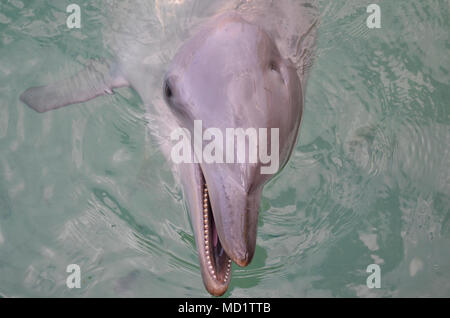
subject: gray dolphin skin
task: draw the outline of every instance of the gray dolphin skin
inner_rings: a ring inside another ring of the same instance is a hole
[[[186,127],[194,136],[194,120],[201,120],[204,130],[211,127],[218,128],[225,134],[226,128],[263,128],[279,130],[278,144],[279,170],[286,164],[295,146],[302,117],[305,80],[305,58],[308,54],[303,46],[307,38],[313,37],[314,19],[301,19],[308,8],[302,1],[255,1],[251,7],[244,1],[242,5],[210,17],[197,29],[195,34],[181,46],[163,76],[161,93],[173,122],[172,127]],[[243,267],[250,263],[255,251],[259,208],[264,185],[275,174],[261,174],[262,164],[259,157],[256,163],[183,163],[175,165],[183,190],[196,242],[202,278],[207,291],[213,295],[219,296],[225,293],[230,283],[232,262]],[[44,112],[112,93],[114,88],[128,86],[136,90],[146,105],[151,98],[141,79],[153,74],[136,74],[140,61],[133,61],[132,67],[126,58],[113,63],[97,62],[92,64],[75,76],[54,84],[27,89],[20,97],[23,102],[38,112]],[[283,35],[287,23],[295,24],[293,34]],[[309,40],[308,49],[313,46]]]

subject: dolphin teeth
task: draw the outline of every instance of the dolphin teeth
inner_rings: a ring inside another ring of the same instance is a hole
[[[218,279],[214,268],[212,262],[212,257],[209,248],[209,239],[210,241],[209,232],[209,201],[208,190],[205,183],[205,187],[203,189],[203,209],[204,215],[203,213],[204,231],[204,249],[206,257],[207,263],[208,268],[211,276],[216,280]],[[225,277],[222,282],[224,282],[228,279],[229,271],[229,266],[225,271]]]

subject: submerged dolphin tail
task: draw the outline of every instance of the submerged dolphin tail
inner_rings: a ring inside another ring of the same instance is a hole
[[[87,67],[78,73],[71,77],[45,86],[33,87],[29,88],[20,95],[20,99],[31,108],[40,113],[56,109],[73,104],[87,101],[101,95],[113,94],[113,89],[118,87],[129,86],[128,82],[125,79],[120,73],[117,67],[104,61],[92,61]]]

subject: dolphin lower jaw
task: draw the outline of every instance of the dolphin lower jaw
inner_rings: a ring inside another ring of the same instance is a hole
[[[203,223],[204,245],[205,256],[207,263],[209,274],[216,280],[220,282],[227,283],[231,275],[231,260],[226,253],[222,246],[219,238],[217,232],[212,211],[206,183],[203,186]]]
[[[200,175],[199,178],[200,184],[196,185],[200,187],[201,198],[199,203],[202,208],[197,210],[198,215],[191,219],[197,224],[193,224],[196,237],[199,258],[202,276],[204,284],[209,293],[215,296],[220,296],[224,294],[228,288],[231,278],[231,270],[232,260],[225,251],[218,235],[212,211],[212,207],[207,185],[201,169],[200,165],[196,164],[196,169]]]
[[[183,174],[183,183],[196,242],[202,278],[207,291],[214,296],[221,296],[226,292],[231,280],[232,266],[233,262],[240,266],[248,266],[253,256],[256,243],[256,232],[260,196],[262,191],[262,187],[244,191],[240,188],[235,186],[229,179],[223,179],[224,171],[218,167],[192,163],[183,167],[192,172]]]

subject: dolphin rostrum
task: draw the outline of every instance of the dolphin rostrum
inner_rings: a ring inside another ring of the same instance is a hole
[[[277,128],[279,140],[274,140],[272,134],[269,144],[278,142],[276,150],[280,169],[286,164],[296,143],[303,110],[303,98],[306,72],[314,42],[315,19],[309,17],[304,13],[311,9],[311,1],[282,0],[272,1],[237,1],[237,5],[211,17],[200,26],[194,35],[181,46],[162,77],[162,94],[166,109],[165,120],[169,119],[173,127],[185,127],[188,132],[195,134],[194,121],[202,120],[204,130],[213,126],[224,132],[228,128]],[[212,295],[222,295],[229,287],[231,276],[231,261],[242,267],[249,264],[255,252],[259,206],[264,185],[277,171],[267,174],[261,173],[262,162],[259,157],[255,162],[244,162],[208,163],[200,161],[176,164],[176,171],[181,181],[195,236],[203,281],[206,288]],[[28,88],[20,97],[23,102],[38,112],[44,112],[72,104],[84,102],[99,96],[112,93],[115,88],[127,86],[136,90],[146,105],[152,104],[157,97],[149,93],[148,82],[144,80],[155,75],[146,73],[146,68],[141,66],[147,54],[139,55],[121,55],[115,63],[95,62],[73,77],[51,85]],[[225,153],[236,149],[224,149]]]

